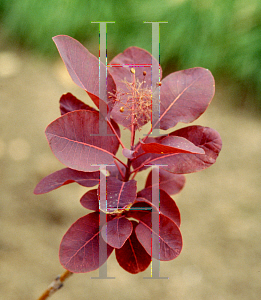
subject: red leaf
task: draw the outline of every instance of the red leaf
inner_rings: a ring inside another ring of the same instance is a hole
[[[97,189],[94,189],[87,192],[81,197],[80,202],[82,206],[90,210],[99,211],[99,203]]]
[[[159,190],[160,201],[159,205],[160,209],[160,213],[168,217],[177,224],[178,227],[180,227],[180,213],[178,208],[174,200],[163,190]],[[152,189],[150,188],[146,188],[142,190],[137,194],[138,197],[142,197],[152,202]]]
[[[76,40],[68,36],[64,35],[60,35],[53,37],[53,41],[54,41],[60,54],[73,81],[81,88],[87,91],[87,92],[97,107],[99,107],[99,59],[92,54],[80,43]],[[115,93],[116,89],[115,83],[111,75],[107,72],[107,99],[100,99],[102,101],[106,103],[110,96]],[[103,73],[106,67],[103,63],[100,63],[100,67]]]
[[[115,248],[121,248],[124,244],[131,234],[133,229],[132,224],[129,220],[124,217],[119,217],[121,218],[116,218],[107,222],[102,228],[102,231],[101,231],[103,239],[107,242],[108,245]]]
[[[95,165],[100,164],[109,164],[113,162],[114,156],[118,149],[119,142],[115,135],[109,136],[114,133],[112,131],[108,126],[107,130],[108,136],[99,136],[99,113],[85,110],[78,110],[65,114],[48,125],[46,129],[46,135],[50,146],[54,154],[62,163],[71,168],[80,171],[90,172],[99,170],[99,166],[92,166],[93,163]],[[116,131],[120,131],[117,127]]]
[[[153,153],[164,154],[171,153],[175,154],[180,153],[191,153],[204,154],[204,150],[201,148],[197,147],[192,143],[184,138],[175,136],[168,136],[161,140],[161,144],[157,143],[141,143],[141,147],[145,153]]]
[[[185,184],[185,176],[181,174],[174,174],[166,171],[161,168],[159,168],[159,186],[161,190],[163,190],[169,194],[169,195],[173,195],[179,193],[184,186]],[[152,170],[148,175],[146,183],[145,188],[151,188],[152,186]]]
[[[100,175],[99,172],[87,172],[89,173],[73,170],[69,168],[64,168],[49,175],[42,179],[37,185],[34,191],[35,194],[43,194],[49,192],[62,186],[73,182],[76,182],[81,185],[87,187],[91,187],[97,185],[99,182]]]
[[[161,102],[160,111],[160,128],[165,130],[175,126],[179,122],[190,123],[196,119],[206,110],[214,95],[215,89],[215,84],[213,76],[209,70],[202,68],[194,68],[172,73],[162,80],[160,92],[160,104]]]
[[[167,261],[175,259],[180,253],[182,248],[182,237],[179,229],[177,225],[170,219],[164,215],[160,214],[159,227],[159,235],[152,231],[151,227],[151,215],[148,214],[141,219],[139,224],[136,228],[135,231],[138,239],[141,244],[145,249],[150,256],[155,253],[152,253],[152,247],[151,243],[152,235],[155,235],[155,238],[159,240],[160,246],[160,253],[153,256],[153,257],[162,261]]]
[[[146,164],[167,165],[160,168],[164,169],[169,172],[177,174],[183,174],[195,172],[202,170],[214,164],[217,158],[222,146],[222,142],[220,136],[218,132],[208,127],[196,126],[190,126],[173,132],[168,136],[180,136],[185,138],[190,141],[196,146],[202,148],[205,152],[205,154],[182,153],[176,154],[145,154],[140,156],[133,160],[133,167],[136,168],[140,167],[146,159]],[[165,136],[154,139],[160,144],[162,139],[164,139]]]
[[[130,180],[126,182],[121,181],[114,177],[109,176],[111,177],[107,177],[106,183],[107,203],[107,210],[112,213],[114,211],[119,209],[120,210],[122,209],[131,203],[133,203],[136,197],[137,183],[135,180]]]
[[[164,162],[170,165],[167,168],[163,167],[163,168],[171,172],[176,173],[189,173],[199,171],[208,167],[215,163],[216,160],[222,147],[222,141],[220,136],[218,132],[208,127],[196,126],[191,126],[172,132],[169,136],[181,136],[191,141],[195,145],[205,150],[205,154],[201,155],[195,154],[178,154],[178,156],[172,158],[170,162],[168,162],[168,159]]]
[[[65,234],[62,240],[59,251],[60,263],[68,270],[75,273],[80,273],[89,272],[97,269],[105,262],[112,252],[113,250],[112,246],[107,245],[107,256],[106,253],[103,257],[103,261],[99,262],[99,212],[93,212],[79,219],[73,224]],[[106,243],[102,240],[101,248],[106,247]]]
[[[150,161],[152,154],[150,153],[145,153],[142,148],[141,145],[142,142],[144,145],[144,142],[139,141],[135,146],[134,150],[135,152],[135,157],[132,161],[132,165],[134,169],[136,168],[140,168],[139,171],[145,170],[145,169],[149,168],[148,162]],[[153,137],[148,137],[145,142],[146,144],[153,143],[158,143],[157,139]],[[138,145],[138,149],[137,151],[137,147]],[[143,167],[140,166],[143,165]],[[165,135],[164,137],[166,137]]]
[[[93,111],[98,111],[78,99],[73,95],[71,93],[67,93],[67,94],[62,95],[60,99],[60,107],[61,115],[72,111],[79,110],[83,109]]]
[[[115,249],[116,258],[120,266],[129,273],[136,274],[143,271],[147,269],[147,268],[150,264],[151,260],[151,258],[142,246],[138,240],[134,231],[133,229],[133,231],[131,235],[125,243],[120,249]],[[131,221],[134,229],[137,225],[137,222],[133,221]]]

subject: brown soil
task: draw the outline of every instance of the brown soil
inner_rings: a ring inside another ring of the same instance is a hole
[[[260,205],[261,187],[260,180],[261,158],[261,120],[248,113],[235,111],[222,104],[229,101],[229,97],[223,92],[217,96],[204,115],[194,123],[214,128],[220,132],[224,145],[217,163],[205,171],[188,175],[185,189],[178,195],[174,197],[181,211],[184,246],[181,255],[174,261],[160,263],[161,276],[168,276],[168,280],[147,280],[142,278],[150,276],[150,269],[138,275],[132,275],[124,271],[116,262],[114,254],[108,259],[108,275],[117,278],[113,280],[96,280],[90,278],[98,275],[98,271],[87,274],[74,274],[52,298],[65,300],[74,299],[80,300],[93,299],[130,299],[225,300],[258,300],[261,294],[261,212]],[[74,184],[63,187],[46,195],[35,196],[32,191],[41,178],[62,167],[50,150],[44,135],[45,126],[59,116],[58,101],[62,93],[71,92],[84,101],[88,96],[69,80],[60,63],[54,64],[16,52],[2,51],[0,55],[0,97],[1,101],[0,116],[1,131],[0,138],[1,190],[0,205],[0,299],[19,300],[37,299],[54,278],[63,271],[58,258],[59,243],[63,235],[72,223],[87,212],[79,203],[80,196],[85,192],[84,188]]]

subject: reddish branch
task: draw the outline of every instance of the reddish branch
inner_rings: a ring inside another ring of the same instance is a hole
[[[63,286],[63,282],[69,277],[73,274],[73,273],[67,270],[63,273],[64,274],[58,276],[49,286],[45,291],[37,300],[44,300],[48,298],[49,297]]]

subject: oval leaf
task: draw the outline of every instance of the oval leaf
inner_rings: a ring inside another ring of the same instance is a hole
[[[87,187],[92,187],[98,184],[100,176],[99,172],[87,172],[89,173],[73,170],[69,168],[64,168],[49,175],[42,179],[37,185],[34,191],[35,194],[41,194],[49,192],[62,186],[73,182],[76,182],[81,185]]]
[[[60,99],[60,109],[61,115],[72,111],[84,109],[85,110],[98,111],[78,99],[73,95],[71,93],[67,93],[67,94],[62,95]]]
[[[102,227],[102,231],[101,231],[103,239],[109,245],[115,248],[121,248],[124,244],[131,234],[133,229],[132,224],[129,220],[124,217],[119,217],[121,218],[116,218],[108,222]]]
[[[159,190],[159,203],[160,213],[168,217],[177,224],[178,227],[180,227],[181,220],[180,217],[180,212],[174,200],[163,190]],[[145,198],[146,199],[152,203],[152,189],[150,188],[146,188],[142,190],[136,195],[139,197]]]
[[[167,261],[175,259],[180,253],[182,248],[182,237],[179,229],[177,225],[170,219],[164,215],[160,214],[159,227],[159,236],[151,229],[152,225],[151,219],[152,215],[147,215],[141,219],[139,224],[136,228],[135,231],[138,239],[141,244],[150,256],[151,256],[162,261]],[[160,252],[152,251],[152,245],[151,243],[152,237],[153,234],[156,238],[154,239],[159,241]]]
[[[69,229],[65,234],[61,242],[59,252],[60,262],[63,267],[72,272],[76,273],[80,273],[89,272],[97,269],[105,262],[112,252],[114,248],[108,245],[101,239],[101,245],[99,245],[99,231],[100,223],[99,225],[100,217],[98,212],[93,212],[77,220]],[[107,253],[104,254],[101,261],[99,261],[99,246],[102,249],[107,248]]]
[[[98,190],[96,189],[94,189],[87,192],[81,197],[80,201],[81,205],[87,209],[97,211],[99,211],[99,205],[98,194]]]
[[[134,231],[135,230],[133,230],[132,234],[120,249],[115,249],[116,258],[119,264],[123,269],[132,274],[137,274],[137,273],[145,271],[150,264],[151,260],[151,258],[144,248],[142,246],[138,240]],[[137,222],[133,221],[131,221],[134,229],[137,225]]]
[[[111,95],[115,93],[116,89],[115,83],[111,74],[107,73],[107,95],[102,97],[99,99],[99,85],[100,80],[99,73],[99,59],[89,52],[81,43],[74,39],[68,36],[64,35],[60,35],[53,37],[53,41],[54,41],[60,54],[73,81],[81,88],[87,91],[87,92],[98,108],[99,106],[99,100],[105,102],[103,103],[108,103],[107,99],[110,99]],[[100,63],[100,72],[106,74],[106,66],[102,63]]]
[[[178,193],[181,191],[185,184],[185,180],[186,180],[185,176],[181,174],[174,174],[166,171],[159,167],[159,185],[160,189],[166,191],[169,195],[173,195]],[[145,188],[152,188],[152,172],[151,170],[146,180]]]
[[[173,132],[168,136],[180,136],[190,141],[195,145],[203,149],[205,154],[180,153],[178,154],[145,154],[140,156],[133,160],[133,168],[139,168],[146,161],[147,164],[166,165],[161,167],[163,169],[169,172],[177,174],[183,174],[195,172],[202,170],[214,164],[217,158],[222,146],[222,141],[218,132],[208,127],[196,126],[189,126]],[[159,144],[161,141],[165,137],[160,137],[155,139]]]
[[[99,170],[99,166],[94,166],[100,164],[109,164],[113,162],[114,156],[118,149],[119,141],[108,126],[107,130],[108,136],[102,136],[98,135],[99,131],[99,113],[85,110],[78,110],[65,114],[48,125],[45,132],[50,146],[54,154],[62,163],[71,168],[80,171],[90,172]]]
[[[141,147],[144,152],[147,153],[157,153],[162,154],[171,153],[175,154],[176,153],[192,153],[203,154],[205,153],[203,149],[199,147],[197,147],[192,143],[184,138],[176,136],[168,136],[163,139],[162,139],[160,144],[158,143],[141,143]]]
[[[195,120],[206,110],[214,95],[215,89],[215,84],[213,76],[209,70],[202,68],[193,68],[173,73],[164,78],[161,85],[160,94],[160,128],[165,130],[175,126],[179,122],[189,123]]]

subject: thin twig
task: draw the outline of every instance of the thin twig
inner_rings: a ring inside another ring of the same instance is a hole
[[[107,119],[107,122],[113,132],[121,145],[123,148],[126,148],[122,142],[116,131],[111,122]]]
[[[64,274],[58,276],[49,286],[45,291],[37,300],[44,300],[48,298],[49,297],[63,286],[63,282],[69,277],[73,274],[73,273],[67,270],[63,273]]]
[[[154,128],[151,128],[147,135],[142,139],[142,142],[146,142],[145,141],[153,131]],[[137,152],[141,146],[141,143],[139,142],[135,149],[135,152]]]
[[[128,166],[118,158],[115,156],[113,156],[114,159],[119,161],[125,168],[128,168]]]
[[[131,174],[129,175],[133,174],[135,175],[131,178],[133,179],[136,175],[138,171],[139,173],[139,170],[145,166],[151,159],[151,158],[146,159],[139,167],[138,167],[129,173]]]
[[[114,160],[114,162],[119,172],[122,177],[122,179],[123,179],[125,175],[124,174],[121,169],[116,160]]]

